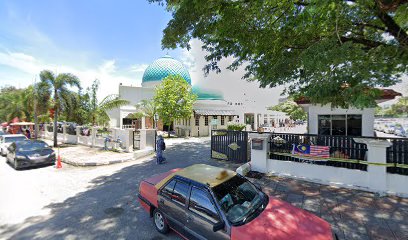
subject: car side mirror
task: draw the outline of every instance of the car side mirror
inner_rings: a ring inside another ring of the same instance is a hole
[[[213,232],[216,232],[222,229],[224,229],[225,225],[226,224],[222,221],[220,221],[216,223],[213,225]]]

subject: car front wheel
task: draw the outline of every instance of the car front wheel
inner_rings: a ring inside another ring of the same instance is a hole
[[[15,169],[18,170],[18,168],[19,168],[17,159],[15,157],[14,162],[13,164]]]
[[[163,215],[160,210],[156,209],[155,209],[153,213],[153,220],[156,228],[160,233],[165,234],[169,231],[169,227],[164,216]]]

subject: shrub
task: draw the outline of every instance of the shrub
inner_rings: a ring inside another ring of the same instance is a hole
[[[227,129],[230,130],[236,131],[240,131],[244,130],[246,126],[244,125],[246,124],[243,124],[230,122],[228,123],[227,124]]]

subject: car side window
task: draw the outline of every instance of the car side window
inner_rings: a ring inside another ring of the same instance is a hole
[[[207,192],[197,188],[193,187],[192,188],[190,198],[189,206],[189,210],[197,214],[214,223],[218,222],[220,219],[215,207],[209,197],[209,195]]]
[[[177,181],[173,180],[171,181],[167,184],[166,184],[164,188],[162,189],[161,194],[166,197],[171,198],[172,194],[173,194],[173,190],[176,183],[176,182]]]
[[[172,200],[181,204],[184,205],[186,201],[186,197],[189,189],[189,185],[185,183],[178,181],[177,180],[173,191],[172,198]]]

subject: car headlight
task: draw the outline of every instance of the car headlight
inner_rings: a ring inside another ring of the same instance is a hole
[[[26,158],[25,156],[16,156],[16,159],[23,160],[27,159]]]

